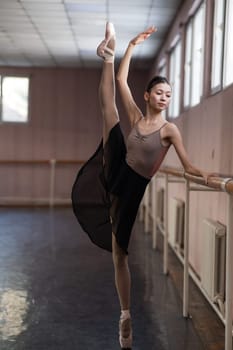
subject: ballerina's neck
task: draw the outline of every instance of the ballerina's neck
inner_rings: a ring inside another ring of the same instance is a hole
[[[164,119],[160,111],[159,113],[155,113],[151,114],[146,113],[143,119],[145,124],[157,124],[161,121],[164,121]]]

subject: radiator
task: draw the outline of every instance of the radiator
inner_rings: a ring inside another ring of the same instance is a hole
[[[184,246],[184,210],[185,206],[184,205],[184,201],[174,197],[169,200],[169,205],[168,224],[169,238],[169,242],[171,245],[179,250],[182,250]]]
[[[224,301],[225,297],[225,271],[226,249],[226,226],[216,221],[209,219],[203,219],[203,232],[202,236],[203,242],[202,246],[201,267],[200,275],[201,279],[201,284],[204,289],[212,301],[215,302]]]

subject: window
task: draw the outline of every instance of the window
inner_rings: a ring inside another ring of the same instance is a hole
[[[223,50],[223,46],[224,22],[224,18],[225,0],[215,0],[214,17],[213,38],[212,61],[211,84],[211,88],[214,89],[221,87],[222,83],[222,66]]]
[[[184,89],[185,93],[184,98],[184,106],[193,106],[199,103],[203,92],[203,83],[204,49],[205,20],[205,3],[204,1],[193,17],[189,22],[186,29],[186,39],[185,62],[185,68]]]
[[[159,68],[159,75],[165,77],[167,77],[167,70],[166,63],[166,59],[164,59],[160,61]]]
[[[24,123],[28,121],[28,108],[29,86],[29,79],[30,78],[26,77],[1,76],[0,77],[0,104],[1,108],[0,113],[0,122],[15,122]]]
[[[214,16],[213,39],[212,62],[211,87],[214,92],[233,83],[233,42],[231,38],[231,34],[233,29],[233,24],[232,20],[233,12],[233,4],[232,0],[215,0]]]
[[[232,38],[233,24],[232,17],[233,19],[233,1],[231,0],[227,0],[226,7],[226,14],[225,35],[225,40],[224,61],[224,67],[223,86],[225,87],[233,83],[233,63],[232,65],[233,59],[233,42]]]
[[[185,107],[189,106],[191,97],[190,91],[191,91],[190,87],[191,75],[192,55],[192,23],[190,22],[187,27],[186,32],[186,38],[185,53],[184,80],[184,87],[185,85],[184,94],[184,105]]]
[[[204,44],[205,22],[205,16],[204,5],[202,5],[196,14],[193,21],[193,58],[191,86],[191,106],[198,104],[202,95],[203,89],[203,68],[204,48]]]
[[[169,108],[169,116],[171,117],[175,117],[179,116],[180,110],[180,90],[181,70],[181,41],[179,40],[176,44],[171,53],[170,58],[170,81],[172,88],[172,97]]]

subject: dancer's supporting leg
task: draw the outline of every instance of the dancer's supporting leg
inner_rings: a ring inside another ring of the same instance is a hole
[[[128,257],[123,250],[119,246],[116,241],[114,233],[112,236],[113,260],[115,272],[115,283],[120,303],[121,309],[121,314],[119,324],[119,339],[121,347],[125,349],[132,347],[132,331],[130,309],[130,298],[131,282],[131,278],[128,263]]]
[[[99,96],[103,119],[103,139],[105,144],[110,131],[115,124],[119,122],[119,117],[115,101],[115,85],[114,60],[115,38],[115,32],[112,24],[108,23],[106,27],[105,39],[99,46],[97,50],[97,54],[104,59],[101,79],[99,89]],[[113,260],[115,272],[115,282],[121,308],[121,315],[119,327],[120,329],[120,343],[122,348],[131,348],[132,342],[132,336],[130,312],[129,313],[130,305],[130,292],[131,282],[128,264],[128,258],[124,251],[119,246],[116,241],[114,233],[113,235],[112,241],[113,255]]]

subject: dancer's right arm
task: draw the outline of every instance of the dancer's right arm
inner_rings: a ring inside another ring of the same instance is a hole
[[[138,34],[135,38],[130,41],[125,53],[120,64],[118,72],[116,78],[117,79],[119,88],[123,103],[130,121],[131,125],[133,125],[142,117],[142,113],[135,102],[128,84],[128,80],[129,68],[132,55],[135,45],[139,44],[149,37],[152,33],[156,31],[155,27],[151,27],[143,32]]]

